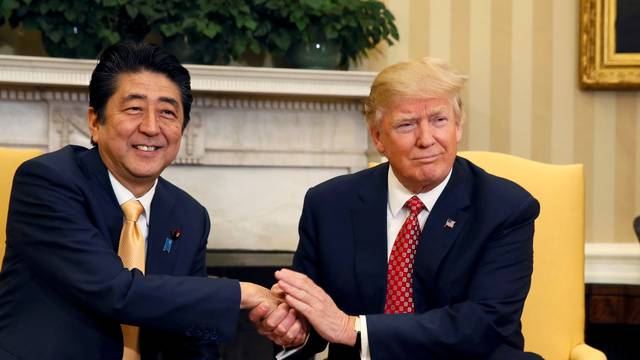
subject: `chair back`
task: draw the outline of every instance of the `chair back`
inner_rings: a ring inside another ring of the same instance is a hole
[[[535,224],[534,245],[534,266],[531,289],[526,301],[522,318],[523,332],[525,339],[525,350],[535,352],[547,359],[562,360],[569,359],[571,350],[576,346],[584,342],[585,307],[584,302],[584,225],[585,219],[584,196],[584,178],[582,165],[555,165],[542,163],[510,155],[490,152],[469,151],[458,154],[490,173],[514,181],[532,194],[540,203],[541,208],[540,215]]]
[[[4,257],[6,238],[6,230],[9,201],[13,179],[16,169],[25,161],[41,154],[42,151],[34,149],[22,149],[0,148],[0,267]]]

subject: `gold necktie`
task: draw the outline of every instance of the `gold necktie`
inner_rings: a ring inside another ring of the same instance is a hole
[[[136,223],[144,208],[138,200],[132,199],[121,205],[125,219],[121,233],[118,254],[126,268],[130,269],[137,268],[143,273],[145,272],[145,240]],[[122,324],[123,339],[124,345],[123,356],[123,360],[140,360],[139,335],[139,327]]]

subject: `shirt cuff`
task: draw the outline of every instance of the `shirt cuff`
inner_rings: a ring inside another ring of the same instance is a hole
[[[360,356],[361,360],[371,360],[371,359],[368,341],[368,335],[366,317],[365,315],[360,315],[360,325],[361,343]],[[276,355],[276,360],[281,360],[286,358],[294,354],[303,348],[306,344],[309,338],[310,334],[308,334],[303,344],[297,347],[289,349],[284,349],[277,354]]]
[[[369,345],[368,340],[368,335],[367,324],[365,315],[360,315],[360,331],[361,339],[360,360],[371,360]]]
[[[310,331],[307,335],[303,344],[297,347],[286,349],[283,346],[283,350],[276,354],[276,360],[279,360],[284,359],[294,354],[303,348],[306,344],[310,336]]]

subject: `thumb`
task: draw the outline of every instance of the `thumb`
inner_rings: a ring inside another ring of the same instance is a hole
[[[286,294],[285,293],[280,286],[277,283],[273,285],[271,289],[272,294],[273,294],[278,297],[282,297]]]
[[[262,302],[252,309],[249,313],[249,318],[252,322],[256,322],[260,321],[266,317],[273,311],[272,307],[267,303],[266,302]]]

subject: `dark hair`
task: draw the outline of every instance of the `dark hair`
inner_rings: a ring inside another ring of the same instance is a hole
[[[92,74],[89,86],[89,104],[96,112],[100,123],[105,123],[104,112],[107,102],[117,89],[117,82],[119,74],[147,71],[153,72],[167,76],[180,90],[184,116],[183,129],[187,126],[190,119],[190,112],[192,101],[190,82],[190,76],[188,70],[182,66],[176,57],[159,46],[151,44],[126,42],[122,42],[113,45],[104,50],[99,57],[97,65]]]

